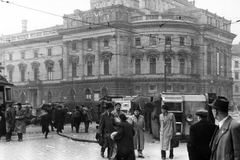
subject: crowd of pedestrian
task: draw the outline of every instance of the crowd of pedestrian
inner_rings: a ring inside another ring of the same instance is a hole
[[[209,106],[212,109],[211,114],[208,110],[202,109],[196,111],[197,122],[190,127],[189,138],[187,145],[187,149],[189,157],[189,160],[240,160],[240,123],[235,120],[228,114],[229,102],[225,97],[218,96]],[[101,150],[100,154],[103,158],[105,155],[105,151],[107,148],[107,158],[110,160],[135,160],[136,156],[140,158],[144,158],[143,154],[144,146],[144,141],[145,123],[144,116],[140,114],[141,110],[138,106],[133,108],[133,114],[130,116],[121,111],[121,104],[115,103],[115,110],[111,103],[105,105],[105,110],[102,114],[100,120],[98,131],[96,135],[100,145],[101,145]],[[169,106],[165,105],[162,105],[161,110],[161,114],[158,116],[159,120],[160,143],[161,157],[164,160],[166,159],[166,151],[169,151],[169,160],[174,158],[175,139],[177,131],[175,115],[169,111]],[[217,126],[215,122],[209,121],[209,113],[219,122]]]

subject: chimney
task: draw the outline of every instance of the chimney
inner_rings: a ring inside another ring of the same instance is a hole
[[[27,32],[27,20],[22,20],[22,32]]]

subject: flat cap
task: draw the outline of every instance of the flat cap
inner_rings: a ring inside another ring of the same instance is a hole
[[[203,109],[199,110],[197,110],[195,114],[201,117],[207,117],[208,115],[208,111]]]

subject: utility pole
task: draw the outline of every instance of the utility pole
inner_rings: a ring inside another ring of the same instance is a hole
[[[167,80],[166,71],[166,46],[165,44],[164,51],[164,90],[165,94],[167,89],[165,88],[167,88],[166,83],[167,85],[166,78]]]

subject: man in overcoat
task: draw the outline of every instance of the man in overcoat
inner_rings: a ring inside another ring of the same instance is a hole
[[[26,115],[25,110],[26,109],[22,108],[22,104],[21,103],[17,103],[18,108],[16,112],[15,119],[16,121],[15,130],[18,134],[18,141],[22,142],[20,141],[22,141],[22,137],[23,133],[26,133],[26,128],[25,119]]]
[[[198,110],[195,114],[197,115],[198,121],[197,123],[193,124],[190,128],[189,140],[188,141],[187,146],[189,158],[189,160],[210,160],[210,154],[209,145],[214,132],[217,126],[209,121],[207,120],[208,116],[208,111],[203,109],[202,110]]]
[[[57,110],[55,114],[55,126],[57,130],[57,133],[60,133],[58,132],[62,133],[63,128],[64,130],[65,115],[64,111],[63,110],[61,105],[59,105]]]
[[[14,125],[15,119],[14,121],[15,116],[14,114],[13,105],[11,104],[9,104],[7,108],[5,113],[6,127],[6,140],[8,143],[11,139],[12,133],[14,129]]]
[[[144,158],[142,151],[144,150],[144,140],[145,124],[145,120],[143,115],[140,115],[141,108],[140,110],[139,106],[135,106],[134,108],[133,106],[133,113],[134,113],[132,117],[131,117],[133,125],[135,131],[134,142],[134,149],[138,151],[138,157],[140,158]]]
[[[103,142],[101,150],[101,156],[104,157],[104,153],[106,148],[108,148],[108,159],[111,159],[112,157],[113,149],[114,145],[114,141],[112,140],[110,136],[113,131],[114,133],[114,117],[112,113],[110,112],[113,110],[113,106],[110,102],[109,104],[106,104],[106,111],[101,115],[99,125],[98,132],[103,138]]]
[[[212,104],[208,105],[212,107],[212,111],[214,116],[218,121],[218,126],[210,143],[211,155],[211,156],[210,160],[240,160],[240,123],[235,120],[229,115],[228,114],[229,107],[229,103],[228,99],[222,96],[218,96]]]
[[[162,159],[166,159],[166,151],[169,150],[170,150],[170,153],[169,158],[172,159],[173,159],[174,155],[173,152],[173,148],[170,146],[172,137],[176,134],[176,122],[175,117],[173,113],[169,113],[168,111],[168,107],[167,105],[163,105],[161,109],[162,110],[162,114],[159,115],[160,127],[160,143],[161,155]]]

